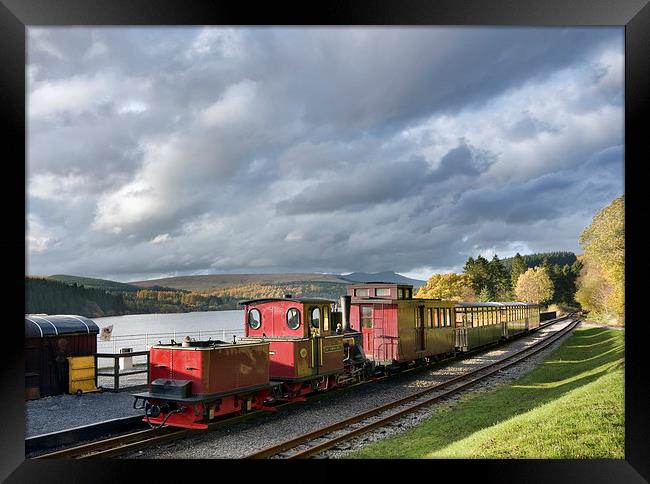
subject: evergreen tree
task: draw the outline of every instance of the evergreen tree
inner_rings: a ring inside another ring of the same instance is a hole
[[[469,275],[472,281],[472,288],[476,294],[480,294],[482,290],[490,285],[489,261],[480,255],[474,260],[471,256],[465,264],[465,274]]]
[[[527,266],[525,262],[523,257],[517,252],[512,261],[511,278],[511,288],[514,290],[520,275],[527,271]]]
[[[510,286],[510,281],[508,273],[506,269],[499,259],[497,255],[495,254],[489,264],[488,271],[489,269],[489,282],[488,289],[491,295],[492,301],[505,300],[509,298]]]

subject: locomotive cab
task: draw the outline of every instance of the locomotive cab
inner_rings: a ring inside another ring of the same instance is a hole
[[[318,389],[326,389],[336,384],[336,375],[343,371],[344,348],[342,335],[333,334],[331,326],[331,308],[333,301],[319,298],[294,298],[289,296],[284,298],[269,298],[246,301],[242,302],[246,324],[245,331],[246,337],[241,341],[264,341],[269,343],[269,370],[271,379],[285,382],[287,396],[303,395]]]

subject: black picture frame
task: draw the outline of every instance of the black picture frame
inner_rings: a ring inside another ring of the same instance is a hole
[[[3,213],[17,226],[7,230],[3,242],[5,261],[11,264],[9,287],[17,296],[6,298],[5,307],[10,309],[5,326],[5,342],[2,361],[0,458],[2,462],[0,477],[8,482],[107,482],[130,476],[136,471],[143,472],[147,481],[169,480],[175,470],[182,479],[246,479],[253,473],[260,478],[295,480],[368,479],[368,474],[385,479],[465,480],[472,478],[493,482],[557,482],[586,483],[647,482],[650,477],[650,456],[648,450],[648,382],[643,369],[644,346],[647,340],[640,316],[642,262],[640,258],[643,228],[641,189],[644,163],[648,163],[647,138],[643,121],[648,115],[648,87],[650,83],[650,7],[647,0],[473,0],[349,1],[264,3],[252,4],[221,1],[187,2],[164,0],[107,1],[103,0],[0,0],[0,49],[2,60],[0,99],[5,145],[4,179],[6,200]],[[309,461],[296,468],[282,462],[131,461],[112,460],[85,462],[24,460],[24,395],[23,328],[18,323],[22,317],[12,303],[24,287],[17,254],[25,249],[25,218],[14,205],[25,201],[25,169],[20,170],[20,160],[26,163],[25,122],[25,26],[118,25],[384,25],[571,26],[625,26],[625,148],[626,238],[626,374],[625,407],[626,415],[625,460],[490,460],[333,462]]]

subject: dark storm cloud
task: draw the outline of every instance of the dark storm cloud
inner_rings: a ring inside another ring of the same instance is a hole
[[[485,171],[491,162],[486,154],[477,153],[473,153],[467,145],[463,144],[450,151],[441,158],[438,168],[435,172],[434,176],[437,182],[442,182],[457,175],[461,175],[471,177],[476,177]]]
[[[276,205],[279,213],[292,215],[309,213],[330,212],[348,208],[352,208],[392,201],[418,194],[421,188],[430,181],[433,174],[426,162],[421,159],[414,159],[407,162],[399,163],[371,163],[356,167],[344,177],[332,177],[304,189],[293,198],[281,201]]]
[[[509,251],[524,247],[577,250],[577,235],[597,209],[622,192],[622,68],[622,29],[594,28],[327,28],[118,28],[28,28],[28,269],[37,275],[67,272],[124,279],[203,271],[365,271],[451,268],[482,249]],[[553,227],[535,240],[530,228],[545,222]],[[570,247],[553,247],[552,239],[574,242]]]

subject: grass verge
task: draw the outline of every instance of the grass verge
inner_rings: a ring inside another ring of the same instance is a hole
[[[378,441],[348,456],[350,458],[624,458],[624,332],[603,328],[579,328],[556,350],[532,371],[514,382],[502,385],[487,392],[468,394],[457,402],[440,407],[422,424],[393,437]]]

